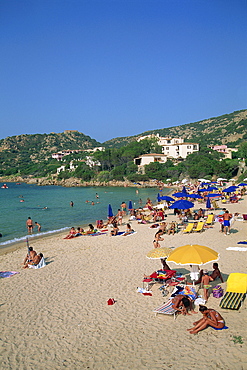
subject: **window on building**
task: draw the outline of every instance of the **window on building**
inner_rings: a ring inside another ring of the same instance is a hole
[[[193,150],[197,150],[197,145],[193,145]]]
[[[191,146],[187,146],[187,149],[191,149]]]

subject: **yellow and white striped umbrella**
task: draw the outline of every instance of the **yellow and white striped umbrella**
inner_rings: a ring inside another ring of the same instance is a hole
[[[172,249],[165,247],[159,247],[161,248],[156,248],[152,250],[147,253],[146,257],[150,259],[157,259],[166,258],[172,253]]]

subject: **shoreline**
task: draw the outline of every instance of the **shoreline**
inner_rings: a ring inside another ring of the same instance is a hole
[[[24,245],[19,249],[1,256],[0,263],[0,271],[16,271],[20,274],[1,280],[2,293],[1,298],[2,350],[2,370],[37,369],[60,369],[64,367],[75,370],[85,369],[106,370],[118,369],[161,370],[168,368],[179,370],[188,369],[197,370],[200,362],[200,369],[227,369],[231,363],[231,370],[242,370],[247,363],[246,339],[246,299],[238,311],[221,309],[219,305],[220,299],[214,298],[211,291],[207,306],[218,311],[226,321],[229,330],[215,331],[210,327],[193,337],[186,329],[193,325],[194,315],[188,316],[179,315],[175,321],[168,315],[155,315],[153,311],[169,299],[162,296],[159,283],[152,286],[152,296],[144,296],[136,291],[138,286],[142,287],[143,276],[161,268],[160,260],[151,260],[145,257],[153,247],[153,238],[156,230],[150,229],[149,224],[142,224],[132,221],[132,226],[136,233],[127,237],[103,235],[97,236],[82,236],[71,239],[63,239],[64,233],[33,241],[31,246],[39,253],[43,253],[48,266],[38,270],[22,269],[21,264],[27,252]],[[246,252],[226,249],[237,245],[238,241],[246,239],[247,223],[236,220],[232,226],[232,234],[225,236],[220,232],[219,222],[199,233],[166,235],[160,245],[174,248],[187,244],[198,244],[207,246],[220,253],[219,266],[225,283],[217,282],[226,291],[226,278],[233,272],[246,273]],[[247,206],[247,194],[239,204],[219,204],[220,208],[226,207],[232,214],[236,212],[245,213]],[[181,266],[169,263],[170,268],[187,274],[190,266]],[[166,223],[176,219],[172,209],[167,212]],[[234,336],[243,338],[243,344],[235,344],[233,340]],[[111,306],[107,304],[108,298],[112,298],[117,302]],[[202,267],[212,271],[212,263],[207,263]],[[188,356],[192,347],[197,356]],[[179,355],[174,351],[174,347],[179,348]],[[196,203],[195,210],[201,205]],[[125,230],[125,224],[120,229]]]

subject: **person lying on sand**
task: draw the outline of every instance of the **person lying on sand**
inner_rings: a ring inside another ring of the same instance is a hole
[[[225,322],[223,318],[218,312],[213,309],[209,309],[205,306],[200,305],[198,310],[202,313],[203,317],[202,319],[193,323],[194,327],[186,330],[188,331],[192,334],[196,334],[200,331],[208,327],[209,326],[219,329],[221,329],[225,326]]]
[[[125,236],[132,234],[134,231],[131,227],[131,226],[128,222],[126,226],[126,232],[122,235]]]
[[[43,254],[41,253],[38,255],[36,254],[33,259],[32,262],[28,262],[23,268],[28,268],[30,264],[32,267],[32,265],[37,266],[41,260],[43,256]]]
[[[23,262],[23,265],[27,264],[25,263],[29,263],[33,262],[34,257],[37,255],[36,251],[34,251],[32,247],[29,247],[28,250],[29,250],[28,253]]]

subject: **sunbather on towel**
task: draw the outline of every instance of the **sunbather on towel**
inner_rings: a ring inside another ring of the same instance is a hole
[[[131,234],[135,231],[131,228],[131,226],[128,222],[126,226],[126,232],[121,236],[126,236]]]
[[[36,251],[34,251],[32,247],[29,247],[28,250],[29,250],[27,255],[25,259],[24,260],[23,265],[26,265],[26,263],[31,263],[36,255],[37,255]]]
[[[209,309],[205,306],[200,305],[199,307],[199,311],[203,314],[203,318],[193,323],[194,327],[189,329],[186,329],[192,334],[196,334],[200,331],[210,326],[218,329],[222,329],[225,325],[224,319],[223,318],[218,312],[213,309]]]
[[[29,262],[22,268],[28,268],[30,264],[31,265],[37,266],[41,260],[43,256],[43,254],[41,253],[38,255],[36,254],[31,263]]]
[[[189,309],[191,312],[192,313],[198,313],[194,311],[192,305],[192,300],[190,297],[183,295],[179,294],[172,298],[172,307],[183,314],[184,315],[190,315],[188,312]]]
[[[113,225],[113,229],[111,231],[110,235],[112,236],[116,236],[118,234],[119,230],[117,223],[118,222],[114,222]]]

